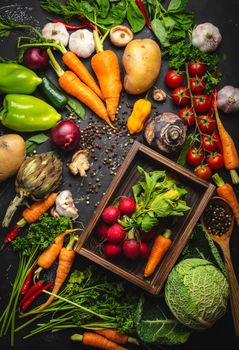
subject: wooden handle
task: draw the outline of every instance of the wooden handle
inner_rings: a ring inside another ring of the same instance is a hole
[[[239,286],[234,270],[231,259],[229,244],[229,240],[227,240],[220,243],[224,256],[225,266],[228,273],[229,282],[230,290],[230,298],[231,308],[234,324],[235,332],[236,336],[239,336]]]

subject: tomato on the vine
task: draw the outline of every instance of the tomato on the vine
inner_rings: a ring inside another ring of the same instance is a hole
[[[198,166],[194,169],[194,174],[199,177],[205,180],[210,180],[208,179],[212,176],[212,172],[210,167],[206,164],[202,164]]]
[[[205,151],[206,150],[210,152],[212,152],[218,148],[218,143],[216,139],[211,135],[202,135],[201,139],[202,145]]]
[[[194,114],[193,109],[187,106],[179,110],[178,115],[186,124],[190,127],[195,125],[195,118]]]
[[[188,104],[190,100],[190,95],[188,89],[186,87],[182,87],[182,86],[177,88],[172,91],[172,99],[175,104],[179,106],[184,106]]]
[[[169,87],[173,89],[181,86],[183,83],[184,78],[183,73],[177,70],[169,70],[166,75],[165,78],[165,82]]]
[[[197,76],[190,78],[190,87],[192,94],[202,94],[204,92],[206,85],[205,81],[201,78]]]
[[[188,67],[189,75],[193,77],[195,76],[199,76],[199,77],[203,76],[206,72],[207,68],[206,64],[199,62],[190,62],[188,65]]]
[[[212,97],[204,94],[200,94],[202,95],[197,95],[193,97],[193,105],[196,113],[200,114],[204,114],[209,112],[211,108],[211,101]]]
[[[198,126],[201,132],[205,134],[212,134],[215,129],[215,121],[213,117],[209,115],[199,115],[197,119]]]
[[[204,157],[204,153],[202,149],[200,148],[193,147],[189,149],[186,156],[187,163],[191,165],[196,166],[200,164],[203,161]]]
[[[222,156],[222,154],[218,152],[214,152],[209,154],[206,159],[207,164],[209,165],[211,169],[216,170],[220,169],[224,164],[223,154]]]
[[[218,148],[221,154],[222,152],[223,154],[223,149],[221,141],[219,134],[215,131],[212,133],[212,135],[217,142],[218,144]]]

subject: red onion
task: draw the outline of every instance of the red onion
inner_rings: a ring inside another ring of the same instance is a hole
[[[68,120],[63,120],[59,122],[51,129],[50,139],[51,137],[51,142],[57,147],[64,151],[70,151],[75,149],[78,145],[80,141],[80,130],[78,126],[73,122]]]
[[[33,70],[44,70],[48,67],[49,61],[49,57],[46,50],[38,47],[29,47],[24,53],[23,60],[23,64],[27,67]]]

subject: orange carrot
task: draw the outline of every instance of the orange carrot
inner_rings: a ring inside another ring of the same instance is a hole
[[[78,78],[76,74],[71,71],[63,71],[59,65],[56,61],[50,49],[48,49],[47,52],[50,57],[52,66],[56,72],[59,78],[58,80],[59,84],[64,91],[68,94],[76,98],[82,102],[90,108],[97,115],[109,125],[114,128],[109,119],[107,111],[103,102],[93,91]]]
[[[70,51],[67,51],[67,52],[63,54],[62,59],[66,66],[78,76],[83,83],[84,83],[102,99],[103,98],[102,93],[99,87],[93,77],[90,73],[87,68],[80,60],[76,55],[76,54]]]
[[[54,205],[55,202],[57,197],[57,193],[51,193],[48,197],[31,205],[31,207],[24,210],[22,214],[23,217],[27,223],[32,223],[38,220],[41,215],[43,214]]]
[[[90,346],[102,349],[109,350],[126,350],[125,348],[112,341],[101,335],[91,332],[84,332],[83,335],[79,334],[75,334],[71,336],[71,340],[76,341],[81,341],[83,345]]]
[[[222,145],[223,151],[223,156],[224,160],[225,168],[230,171],[231,176],[232,180],[233,183],[238,184],[239,182],[239,177],[235,169],[239,168],[239,159],[237,150],[234,141],[224,127],[220,119],[217,107],[216,98],[216,94],[214,97],[213,107],[214,105],[214,111],[216,119],[218,130],[220,137]]]
[[[230,206],[232,208],[237,225],[239,226],[239,205],[236,194],[235,193],[233,188],[229,183],[225,183],[221,177],[217,173],[213,175],[212,178],[218,187],[217,188],[217,194],[221,197],[226,200],[226,201]]]
[[[120,78],[120,68],[117,56],[112,50],[103,51],[103,46],[98,33],[95,29],[94,36],[96,44],[97,53],[93,56],[91,61],[91,65],[97,77],[104,98],[106,102],[106,106],[107,110],[109,116],[112,121],[115,119],[115,115],[119,104],[120,94],[122,88],[122,84]]]
[[[166,229],[163,235],[158,235],[155,240],[152,247],[146,266],[144,272],[144,276],[147,277],[151,276],[154,272],[156,268],[165,255],[169,248],[172,242],[170,238],[171,234],[172,233],[170,229]]]
[[[133,343],[138,345],[138,340],[125,334],[119,333],[117,330],[113,329],[102,328],[102,329],[95,330],[96,333],[101,335],[114,342],[118,344],[120,344]]]

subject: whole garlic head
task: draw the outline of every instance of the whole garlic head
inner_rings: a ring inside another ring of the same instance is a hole
[[[70,51],[74,52],[77,56],[84,58],[86,58],[90,57],[95,50],[95,44],[92,32],[86,29],[79,29],[71,34],[70,36],[69,43],[69,47]]]
[[[222,37],[218,28],[214,25],[211,23],[207,22],[197,25],[196,28],[193,30],[192,35],[192,44],[200,50],[204,52],[211,52],[215,51],[221,42],[222,41]]]
[[[75,219],[78,217],[78,211],[74,204],[72,193],[68,190],[63,190],[65,191],[61,191],[57,197],[55,205],[56,205],[55,209],[56,213],[57,214],[61,216],[65,216]]]
[[[61,43],[66,47],[68,43],[69,39],[69,34],[65,27],[62,23],[47,23],[42,30],[42,34],[45,38],[52,39],[58,43]]]
[[[239,88],[234,87],[230,85],[227,85],[218,91],[217,101],[217,105],[220,110],[221,110],[225,113],[231,113],[238,112],[239,110]]]

